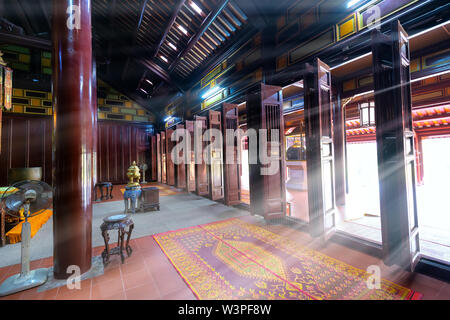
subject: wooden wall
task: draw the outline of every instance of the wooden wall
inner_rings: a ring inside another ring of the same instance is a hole
[[[127,182],[127,169],[134,160],[138,165],[145,161],[148,165],[150,160],[145,158],[148,156],[150,128],[149,126],[133,124],[121,123],[110,121],[98,121],[98,133],[97,170],[98,181],[108,181],[117,184],[122,184]],[[150,174],[149,170],[146,174]]]
[[[8,168],[25,167],[43,167],[43,180],[51,185],[52,179],[52,132],[53,126],[52,117],[46,116],[17,114],[4,112],[2,122],[0,164],[0,186],[7,186]],[[97,177],[97,181],[109,181],[116,184],[127,183],[126,170],[134,160],[139,164],[145,161],[149,165],[149,136],[151,132],[151,127],[146,125],[113,121],[98,121]]]
[[[7,186],[8,174],[8,169],[12,168],[31,167],[42,167],[42,180],[50,184],[52,180],[52,118],[47,116],[34,116],[15,114],[4,112],[2,122],[1,144],[0,165],[0,186]]]

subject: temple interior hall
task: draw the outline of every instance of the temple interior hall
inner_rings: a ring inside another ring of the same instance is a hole
[[[450,158],[450,2],[442,0],[323,0],[0,0],[0,300],[450,300],[450,208],[449,204]]]

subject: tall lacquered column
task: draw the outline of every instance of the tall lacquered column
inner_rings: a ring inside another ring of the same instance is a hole
[[[96,106],[92,59],[91,6],[91,0],[53,0],[52,40],[53,44],[53,105],[54,109],[53,164],[53,176],[54,198],[53,203],[54,265],[54,276],[58,279],[64,279],[69,277],[73,271],[68,273],[68,267],[74,265],[80,268],[82,274],[91,268],[92,248],[92,204],[91,200],[93,184],[93,149],[96,124]]]

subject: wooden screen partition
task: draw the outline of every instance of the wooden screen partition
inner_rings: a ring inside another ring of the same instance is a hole
[[[196,194],[204,196],[209,194],[209,174],[205,160],[203,154],[203,149],[204,151],[208,143],[203,139],[201,142],[195,139],[196,134],[194,136],[194,142],[195,156],[196,160],[195,168]],[[194,131],[197,130],[199,135],[203,135],[206,130],[207,126],[207,121],[206,117],[202,116],[194,116]]]
[[[304,80],[305,94],[305,105],[306,147],[308,197],[310,225],[311,235],[322,238],[327,241],[335,232],[336,224],[336,214],[334,172],[334,155],[332,119],[331,78],[330,68],[320,60],[316,59],[313,66],[307,73]]]
[[[261,84],[259,92],[248,96],[247,104],[248,112],[248,130],[255,130],[258,138],[258,158],[257,163],[249,163],[250,185],[250,207],[252,215],[260,215],[267,219],[276,219],[286,216],[285,162],[284,122],[283,115],[283,109],[282,88],[280,87]],[[277,162],[273,161],[267,164],[261,161],[259,149],[261,148],[259,139],[262,132],[267,132],[266,138],[268,151],[272,149],[272,140],[275,140],[275,130],[278,130],[279,147],[272,156],[278,158]],[[257,152],[253,146],[250,138],[249,141],[249,159],[252,157],[251,152]],[[278,165],[278,169],[274,172],[265,172],[270,168],[276,168]],[[259,131],[262,129],[267,131]]]
[[[188,192],[194,192],[196,191],[195,176],[195,160],[194,139],[194,121],[187,120],[185,123],[186,129],[186,133],[190,135],[190,140],[191,144],[190,151],[191,152],[190,163],[186,163],[186,188]]]
[[[149,137],[150,141],[150,163],[150,168],[149,166],[150,172],[150,180],[153,181],[157,181],[157,139],[156,135],[153,135]]]
[[[391,38],[375,30],[372,34],[373,69],[374,78],[376,131],[378,157],[378,170],[380,190],[380,209],[382,232],[382,240],[384,259],[387,265],[396,264],[413,270],[420,258],[419,237],[419,232],[417,216],[416,179],[414,140],[411,106],[410,65],[410,50],[408,36],[398,21],[394,21],[391,26]]]
[[[223,168],[222,164],[223,160],[222,156],[223,154],[222,123],[221,112],[217,111],[210,110],[208,114],[208,129],[216,129],[221,134],[216,137],[210,137],[208,143],[212,146],[214,140],[214,145],[217,145],[217,147],[212,147],[209,152],[209,163],[208,167],[209,173],[209,179],[210,189],[209,196],[212,200],[216,200],[223,199],[224,195],[223,178]],[[219,141],[215,141],[216,138],[219,138]]]
[[[224,201],[226,205],[237,205],[241,203],[240,188],[240,149],[241,147],[240,136],[235,134],[239,128],[238,105],[224,103],[222,106],[223,130],[223,146],[224,162],[223,166],[224,172]]]
[[[161,182],[161,175],[162,177],[161,169],[162,171],[161,164],[161,157],[162,159],[161,152],[161,136],[158,132],[158,134],[156,134],[156,154],[157,176],[157,181],[160,182]]]
[[[168,185],[175,186],[175,169],[174,164],[172,158],[172,149],[174,145],[174,142],[172,141],[172,137],[174,130],[172,129],[166,129],[166,147],[167,177],[167,183]]]
[[[176,187],[179,188],[186,188],[186,164],[184,160],[185,154],[184,155],[185,150],[183,149],[179,154],[180,159],[183,159],[181,164],[177,164],[175,165]],[[182,130],[185,128],[184,124],[180,124],[176,125],[176,129],[178,129]],[[179,143],[182,139],[185,139],[185,137],[178,137],[175,143]]]
[[[167,183],[167,170],[166,147],[166,135],[165,131],[161,131],[161,177],[161,182],[163,183]]]

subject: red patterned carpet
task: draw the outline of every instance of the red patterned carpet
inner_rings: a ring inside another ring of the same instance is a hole
[[[335,299],[402,300],[413,300],[421,298],[421,294],[386,280],[381,280],[381,289],[369,289],[367,285],[368,273],[318,252],[302,246],[286,237],[271,232],[265,229],[238,219],[231,219],[225,221],[178,230],[153,236],[163,251],[198,299],[285,299],[290,300],[303,299],[312,300]]]

